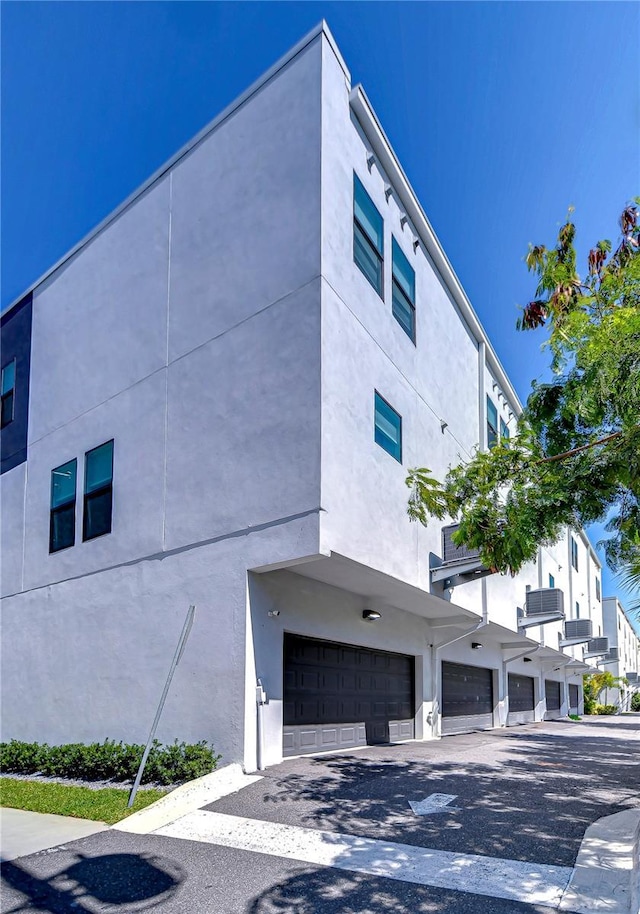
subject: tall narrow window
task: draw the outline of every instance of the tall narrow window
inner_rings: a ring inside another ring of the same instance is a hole
[[[112,509],[113,449],[113,440],[85,453],[85,474],[83,524],[83,542],[111,532],[112,524]]]
[[[354,260],[376,291],[383,299],[383,219],[370,198],[359,179],[354,172]]]
[[[487,396],[487,444],[490,449],[494,447],[498,441],[498,417],[497,408],[489,396]]]
[[[549,588],[553,589],[555,586],[555,580],[553,575],[549,573]]]
[[[74,459],[52,470],[51,477],[50,521],[49,552],[53,553],[74,545],[75,541],[75,520],[77,460]]]
[[[1,414],[0,427],[4,428],[7,425],[13,420],[14,416],[15,384],[16,366],[15,358],[2,368],[1,377]]]
[[[375,391],[375,441],[386,451],[399,462],[402,463],[402,421],[401,416]]]
[[[595,579],[595,588],[596,598],[599,603],[601,600],[601,587],[600,580],[597,576]]]
[[[579,619],[580,617],[580,606],[579,602],[576,602],[575,607],[576,619]]]
[[[415,343],[415,272],[404,253],[393,237],[392,242],[392,313],[412,341]]]
[[[501,416],[500,421],[500,434],[501,442],[504,446],[509,447],[510,431],[507,424]]]
[[[578,571],[578,548],[577,543],[573,537],[571,537],[571,563],[574,569]]]

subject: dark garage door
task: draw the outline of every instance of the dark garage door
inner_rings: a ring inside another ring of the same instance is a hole
[[[578,713],[579,693],[579,689],[577,685],[571,684],[569,686],[569,699],[570,713],[576,714]]]
[[[545,719],[553,719],[559,717],[562,703],[561,688],[561,684],[559,681],[545,680],[545,692],[546,706]]]
[[[493,725],[493,675],[491,669],[465,665],[443,661],[442,666],[442,734],[460,733],[478,729],[490,729]]]
[[[361,745],[382,743],[414,737],[414,657],[289,634],[284,635],[284,689],[283,752],[284,756]]]
[[[508,678],[509,712],[507,724],[533,722],[535,718],[535,695],[533,678],[509,673]]]

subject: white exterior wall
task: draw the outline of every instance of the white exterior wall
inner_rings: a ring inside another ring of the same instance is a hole
[[[56,741],[114,738],[145,740],[189,603],[197,603],[196,621],[161,722],[159,739],[211,739],[227,762],[244,759],[244,731],[247,568],[317,553],[320,493],[320,45],[319,37],[229,116],[34,291],[28,462],[2,476],[4,733],[8,737]],[[114,438],[113,533],[85,543],[81,542],[84,452]],[[52,468],[78,457],[75,547],[49,555],[50,480]]]
[[[600,668],[609,671],[615,677],[625,677],[629,673],[637,673],[640,662],[640,641],[628,619],[624,608],[616,597],[607,597],[602,600],[604,625],[604,633],[609,637],[610,647],[618,647],[619,659],[617,663],[608,663]],[[634,693],[640,689],[640,685],[637,680],[620,689],[606,689],[599,700],[603,703],[616,704],[622,712],[630,710],[631,698]]]

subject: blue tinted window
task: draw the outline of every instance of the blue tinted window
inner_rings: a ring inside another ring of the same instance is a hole
[[[510,431],[504,419],[500,418],[500,437],[504,445],[508,447],[508,443],[510,436]]]
[[[9,393],[15,386],[15,372],[16,360],[14,359],[6,365],[2,370],[1,388],[1,392],[3,395]]]
[[[16,361],[14,358],[2,369],[0,382],[1,400],[1,406],[0,410],[1,414],[0,425],[3,428],[14,419],[15,379]]]
[[[393,237],[392,242],[392,312],[409,337],[415,342],[415,273],[404,253]]]
[[[50,533],[49,548],[50,554],[74,545],[75,541],[75,516],[76,494],[77,461],[74,459],[54,469],[51,474],[50,525]]]
[[[489,448],[493,448],[498,440],[498,419],[497,408],[489,396],[487,396],[487,444]]]
[[[113,465],[113,441],[110,441],[86,453],[85,458],[85,489],[83,519],[83,540],[86,541],[111,532],[112,526],[112,502],[113,492],[112,487]]]
[[[383,297],[383,220],[357,176],[354,173],[354,260],[369,281],[381,297]]]
[[[551,574],[549,574],[549,588],[554,588],[555,586],[555,580],[553,575]]]
[[[401,416],[375,391],[375,441],[386,451],[398,461],[402,463],[402,423]]]

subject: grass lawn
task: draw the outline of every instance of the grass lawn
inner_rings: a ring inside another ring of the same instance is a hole
[[[139,789],[133,808],[127,809],[129,790],[109,788],[95,790],[85,787],[10,778],[0,778],[0,805],[11,808],[83,818],[112,824],[143,808],[166,794],[166,791],[155,789]]]

